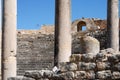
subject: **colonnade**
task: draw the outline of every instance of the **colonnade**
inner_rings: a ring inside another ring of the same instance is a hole
[[[3,4],[2,27],[2,80],[7,80],[8,77],[15,77],[16,75],[17,70],[16,63],[16,47],[17,49],[16,41],[17,37],[16,36],[16,21],[17,15],[16,17],[17,7],[17,0],[3,0]],[[71,13],[70,9],[71,5],[71,0],[55,0],[55,5],[56,3],[55,10],[55,65],[59,65],[56,63],[64,62],[68,62],[71,54],[71,35]],[[116,50],[117,51],[119,51],[119,39],[118,32],[119,34],[118,21],[119,18],[118,13],[118,0],[108,0],[108,28],[110,35],[109,33],[110,41],[110,47]]]

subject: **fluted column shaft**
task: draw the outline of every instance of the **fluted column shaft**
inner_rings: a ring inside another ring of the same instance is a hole
[[[118,3],[119,5],[119,0],[108,0],[108,5],[107,10],[108,8],[107,13],[107,23],[108,37],[108,47],[113,48],[117,53],[119,50],[119,14],[118,9],[119,11],[119,7]]]
[[[70,54],[71,56],[71,12],[70,10],[71,0],[54,0],[56,1],[55,4],[56,2],[55,21],[55,64],[61,62],[68,62],[69,60]]]
[[[16,47],[17,49],[16,44],[16,38],[17,40],[16,33],[16,22],[17,6],[17,0],[3,0],[3,11],[2,26],[2,80],[7,80],[8,77],[15,77],[16,75],[17,70],[16,65]]]

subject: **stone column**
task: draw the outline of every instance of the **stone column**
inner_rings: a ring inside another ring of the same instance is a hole
[[[0,76],[1,74],[1,34],[2,32],[1,33],[2,29],[1,31],[2,23],[2,5],[0,5]],[[2,4],[2,0],[0,0],[0,4]],[[0,79],[1,80],[1,77]]]
[[[68,62],[69,60],[69,58],[71,54],[71,14],[70,10],[71,0],[55,0],[56,2],[56,7],[55,11],[56,9],[55,16],[55,66],[56,64],[56,63],[63,62]]]
[[[16,68],[16,47],[17,49],[16,44],[16,38],[17,40],[16,35],[16,22],[17,6],[17,0],[3,0],[3,11],[2,26],[2,80],[7,80],[8,77],[15,77],[16,75],[16,71],[17,73]]]
[[[119,50],[119,15],[118,8],[119,4],[118,6],[119,2],[119,0],[108,0],[107,14],[107,24],[108,38],[108,47],[113,48],[117,53]]]

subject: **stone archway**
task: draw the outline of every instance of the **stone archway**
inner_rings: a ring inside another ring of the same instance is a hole
[[[77,32],[84,30],[82,29],[86,27],[86,22],[84,21],[80,21],[77,25]]]

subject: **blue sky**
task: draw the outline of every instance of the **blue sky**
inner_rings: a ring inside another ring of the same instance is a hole
[[[55,6],[55,0],[18,0],[18,29],[40,29],[40,26],[44,24],[54,24],[55,12],[54,14]],[[106,19],[107,9],[106,10],[107,4],[107,0],[71,0],[72,4],[71,9],[72,21],[83,17],[88,18],[93,18],[91,17],[97,18]]]
[[[17,28],[20,29],[40,29],[40,26],[44,24],[54,24],[55,15],[54,11],[55,13],[55,0],[17,0],[18,5],[17,9],[18,7],[17,13],[18,11],[17,16]],[[107,0],[71,0],[72,4],[71,2],[71,19],[72,21],[83,17],[88,18],[97,18],[106,19],[107,11]]]

